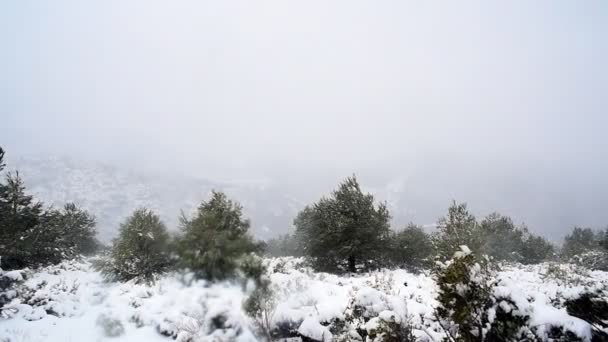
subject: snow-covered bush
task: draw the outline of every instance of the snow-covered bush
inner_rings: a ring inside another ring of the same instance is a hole
[[[266,273],[266,267],[263,263],[262,259],[254,255],[249,255],[240,259],[240,269],[245,278],[252,281],[254,288],[249,295],[243,304],[243,309],[253,320],[260,334],[265,337],[268,341],[272,340],[272,329],[273,331],[272,321],[277,302],[271,281]]]
[[[272,322],[277,302],[272,286],[272,285],[268,279],[264,279],[259,282],[246,300],[243,305],[244,310],[253,320],[260,334],[265,337],[269,341],[271,341],[273,337],[273,327]]]
[[[608,271],[608,252],[600,251],[590,251],[581,254],[575,255],[569,259],[569,262],[576,265],[584,267],[590,270],[595,270]]]
[[[16,287],[23,282],[24,278],[24,272],[19,270],[15,270],[6,272],[0,269],[0,316],[5,316],[10,313],[4,313],[4,309],[5,305],[11,302],[18,294]]]
[[[301,338],[302,342],[329,342],[333,341],[333,335],[328,328],[322,325],[315,319],[310,316],[303,321],[298,329],[298,333]]]
[[[601,248],[600,244],[601,232],[596,233],[592,228],[574,227],[570,234],[566,235],[560,253],[563,259],[567,260],[577,255],[581,255],[591,251],[596,251]]]
[[[247,276],[260,273],[257,261],[250,259],[237,280],[214,282],[198,279],[190,272],[167,272],[153,284],[129,282],[106,282],[100,274],[92,269],[89,261],[84,259],[35,270],[11,273],[11,277],[23,276],[24,281],[16,281],[15,294],[7,305],[7,315],[0,317],[0,341],[34,341],[57,342],[86,340],[108,340],[115,327],[122,326],[125,332],[116,341],[177,342],[213,341],[222,342],[260,342],[268,339],[245,310],[244,304],[256,288],[254,279],[244,282]],[[438,342],[447,336],[439,323],[449,330],[455,324],[452,318],[437,320],[436,309],[442,305],[436,298],[440,288],[432,277],[424,273],[413,274],[404,270],[385,270],[346,276],[314,272],[298,258],[275,258],[261,260],[267,270],[264,274],[272,286],[272,304],[269,319],[272,341],[283,342],[313,341],[358,342],[408,340],[410,333],[418,342]],[[495,280],[488,306],[482,312],[481,321],[486,322],[481,337],[487,341],[503,341],[514,333],[522,341],[602,341],[598,334],[605,321],[608,273],[599,271],[581,272],[579,281],[563,281],[557,277],[543,276],[552,265],[545,263],[536,265],[503,265],[501,270],[489,272]],[[111,318],[109,333],[104,331],[100,315]],[[565,264],[559,268],[561,273],[568,274],[577,266]],[[455,332],[456,340],[465,340]]]
[[[366,341],[373,342],[413,342],[417,340],[413,334],[411,325],[394,312],[390,311],[383,311],[377,316],[368,321],[365,325],[367,336]]]
[[[565,306],[569,315],[579,318],[590,324],[593,328],[592,332],[594,341],[608,341],[608,293],[605,291],[597,291],[595,292],[585,292],[576,298],[570,299],[565,302]]]
[[[448,340],[468,342],[473,341],[515,341],[522,338],[528,317],[519,313],[517,305],[508,298],[496,296],[494,290],[497,285],[496,272],[487,258],[478,258],[465,246],[461,246],[459,251],[455,253],[453,259],[439,266],[437,281],[439,287],[437,317],[445,331]]]
[[[572,264],[565,264],[553,262],[548,262],[540,273],[540,278],[547,280],[551,280],[555,282],[569,286],[590,285],[591,280],[589,277],[589,269],[582,267],[577,267]]]

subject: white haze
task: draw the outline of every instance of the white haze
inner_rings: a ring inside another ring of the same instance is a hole
[[[11,155],[58,155],[183,177],[271,180],[292,196],[309,200],[332,189],[340,179],[355,172],[367,188],[382,195],[382,199],[400,198],[398,211],[420,224],[430,224],[443,213],[451,200],[468,201],[474,212],[481,215],[497,210],[529,224],[531,229],[549,236],[560,235],[574,224],[602,227],[608,224],[608,138],[605,131],[608,126],[608,4],[604,1],[511,1],[502,3],[483,1],[442,2],[426,1],[17,1],[0,4],[0,143]]]

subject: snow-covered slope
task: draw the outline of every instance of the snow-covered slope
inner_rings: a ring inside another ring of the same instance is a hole
[[[188,274],[178,273],[168,274],[152,286],[129,283],[104,283],[98,273],[92,270],[89,262],[72,261],[48,268],[36,273],[26,272],[21,296],[5,307],[0,322],[0,341],[14,342],[115,341],[187,341],[191,338],[196,341],[257,341],[255,324],[242,310],[241,305],[251,288],[228,282],[211,284],[203,281],[193,281]],[[276,297],[276,306],[270,315],[273,326],[325,341],[340,340],[356,340],[356,330],[345,331],[337,326],[356,310],[367,318],[358,328],[371,330],[380,320],[407,320],[413,328],[414,335],[421,341],[441,340],[444,332],[434,318],[435,299],[437,288],[432,278],[426,274],[415,275],[402,270],[386,270],[354,276],[340,276],[314,272],[302,264],[302,260],[291,258],[266,259]],[[589,336],[590,326],[582,320],[568,315],[562,305],[564,300],[576,297],[584,291],[606,290],[608,285],[608,273],[577,270],[569,265],[542,264],[528,267],[518,266],[506,267],[499,275],[500,284],[499,291],[509,294],[521,311],[528,315],[541,336],[553,326],[562,327],[584,338]],[[567,278],[557,277],[556,266]],[[10,277],[19,278],[21,274],[13,272]]]
[[[105,243],[115,236],[119,225],[135,208],[145,206],[158,212],[170,229],[176,229],[181,209],[186,213],[192,212],[203,199],[207,198],[212,189],[224,191],[243,205],[245,214],[251,219],[253,232],[260,238],[268,237],[288,230],[295,215],[302,205],[296,200],[285,195],[271,182],[214,182],[203,179],[196,179],[180,176],[170,177],[152,173],[132,172],[102,164],[89,163],[61,158],[50,157],[48,158],[16,158],[8,161],[9,170],[18,170],[25,181],[28,191],[46,203],[61,206],[68,201],[72,201],[92,212],[97,218],[100,237]]]

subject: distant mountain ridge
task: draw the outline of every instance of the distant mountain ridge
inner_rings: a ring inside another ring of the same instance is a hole
[[[100,239],[106,243],[116,235],[119,225],[137,207],[147,207],[158,213],[171,231],[178,227],[178,218],[182,210],[187,214],[192,213],[202,200],[207,198],[212,189],[224,191],[231,197],[243,205],[245,215],[251,219],[253,233],[260,238],[266,238],[274,235],[278,232],[286,232],[298,210],[300,205],[296,200],[282,194],[269,182],[215,182],[203,179],[171,178],[164,176],[134,171],[129,171],[99,163],[89,163],[56,157],[34,158],[19,157],[8,160],[8,167],[6,171],[17,170],[24,180],[28,192],[49,205],[58,207],[67,202],[73,202],[93,213],[97,219]]]
[[[16,157],[8,155],[6,171],[18,170],[24,179],[28,191],[47,204],[60,206],[71,200],[96,215],[101,240],[108,243],[116,234],[120,223],[136,208],[144,206],[158,212],[170,230],[177,230],[180,212],[191,213],[209,194],[212,189],[224,191],[233,199],[242,204],[245,216],[251,219],[252,233],[259,238],[268,238],[291,231],[294,217],[306,205],[331,192],[341,179],[329,184],[320,184],[295,177],[282,180],[236,180],[224,181],[173,175],[169,176],[144,170],[130,171],[126,168],[59,157]],[[603,228],[608,224],[608,212],[603,209],[608,200],[607,184],[586,182],[585,178],[578,179],[576,183],[566,182],[546,171],[510,170],[500,173],[470,173],[465,169],[454,166],[449,169],[433,164],[418,166],[407,171],[389,170],[393,176],[375,178],[365,173],[360,178],[363,190],[373,193],[378,201],[386,201],[393,218],[393,229],[399,229],[409,222],[425,226],[430,232],[439,217],[443,216],[452,200],[468,202],[470,209],[479,219],[494,211],[510,216],[517,224],[524,223],[534,232],[557,242],[575,225]]]

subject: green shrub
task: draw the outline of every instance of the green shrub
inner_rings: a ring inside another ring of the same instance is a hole
[[[508,298],[494,296],[494,289],[496,285],[496,271],[487,258],[476,257],[466,246],[461,246],[461,250],[455,253],[454,258],[441,266],[437,271],[437,283],[439,287],[437,317],[446,332],[446,340],[467,342],[480,341],[517,341],[521,339],[529,317],[516,315],[517,307],[513,301]],[[509,306],[509,311],[503,308]]]
[[[148,209],[142,208],[135,211],[120,227],[119,235],[113,242],[109,259],[100,267],[108,279],[122,281],[134,279],[138,282],[153,282],[158,275],[166,271],[170,264],[168,245],[169,236],[164,225],[158,216]]]
[[[268,341],[272,341],[272,320],[275,310],[277,302],[274,292],[268,279],[263,279],[257,283],[256,287],[248,297],[244,303],[243,306],[244,311],[253,319],[259,331]]]
[[[428,267],[432,266],[432,261],[433,245],[429,235],[425,233],[423,229],[411,223],[406,228],[394,234],[390,257],[393,264],[399,267],[403,267],[412,271],[416,271]]]
[[[479,252],[482,241],[480,232],[475,217],[469,213],[466,203],[459,204],[454,201],[448,209],[448,214],[440,219],[437,226],[437,232],[433,237],[433,243],[437,254],[441,260],[447,260],[464,245],[472,249],[475,253]]]
[[[365,324],[366,330],[366,341],[373,342],[413,342],[417,340],[413,334],[413,330],[409,322],[402,320],[399,316],[394,313],[390,314],[385,310],[380,316],[372,318]]]

